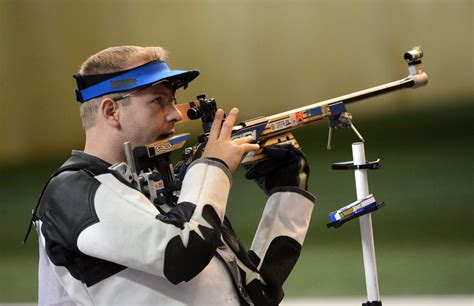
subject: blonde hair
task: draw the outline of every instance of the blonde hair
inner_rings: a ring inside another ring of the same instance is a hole
[[[162,60],[166,59],[167,51],[160,47],[121,46],[106,48],[89,57],[81,66],[78,73],[81,75],[89,75],[109,73],[130,69],[145,63],[156,60]],[[108,97],[113,98],[121,96],[121,94],[114,93],[95,98],[81,104],[80,112],[83,128],[87,130],[95,125],[96,115],[101,102],[104,97]],[[129,99],[127,98],[116,102],[125,107],[129,105]]]

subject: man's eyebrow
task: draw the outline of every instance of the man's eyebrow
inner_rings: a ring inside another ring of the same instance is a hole
[[[168,94],[168,92],[160,91],[158,91],[151,94],[150,101],[153,101],[157,99],[158,98],[163,98],[163,97],[169,102],[173,101],[173,104],[177,104],[175,93],[171,93],[171,95]],[[172,100],[169,99],[172,98]]]
[[[171,95],[168,94],[168,92],[162,91],[155,91],[157,92],[153,92],[152,91],[151,96],[156,97],[161,95],[162,96],[167,96],[165,97],[171,96],[174,97],[175,96],[173,92]]]

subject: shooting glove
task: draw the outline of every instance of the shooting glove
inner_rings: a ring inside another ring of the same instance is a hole
[[[264,147],[263,152],[269,157],[246,166],[247,171],[245,175],[246,179],[254,179],[261,189],[268,195],[273,188],[287,186],[292,186],[307,190],[308,178],[310,173],[310,169],[306,159],[303,153],[292,145],[274,145],[276,146]]]

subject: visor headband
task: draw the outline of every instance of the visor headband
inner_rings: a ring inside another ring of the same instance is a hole
[[[82,103],[94,98],[107,94],[125,91],[153,84],[166,79],[178,80],[178,84],[177,88],[184,86],[199,75],[199,71],[195,70],[170,70],[165,61],[153,61],[143,65],[124,71],[96,84],[83,88],[84,80],[87,76],[74,75],[78,84],[78,90],[76,90],[76,100]],[[112,75],[110,73],[104,76]],[[99,76],[95,75],[96,79]]]

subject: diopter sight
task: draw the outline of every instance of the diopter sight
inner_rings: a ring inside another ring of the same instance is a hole
[[[416,47],[415,46],[412,50],[408,51],[404,54],[404,59],[407,63],[411,64],[415,64],[418,61],[423,57],[423,51],[422,51],[420,46]]]
[[[203,127],[204,133],[209,133],[212,123],[214,120],[215,114],[217,110],[217,105],[215,99],[212,98],[207,100],[205,95],[199,95],[197,97],[199,104],[195,105],[187,110],[187,115],[189,119],[194,120],[201,118],[202,123]]]

